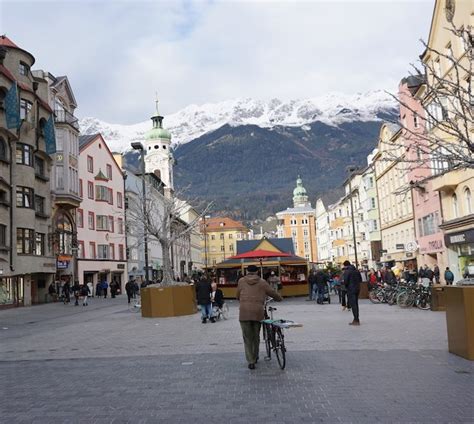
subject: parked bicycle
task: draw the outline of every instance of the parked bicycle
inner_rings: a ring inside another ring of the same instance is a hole
[[[269,299],[265,304],[265,318],[262,322],[264,339],[266,348],[266,355],[265,360],[267,361],[271,360],[271,352],[273,351],[277,359],[280,369],[284,369],[286,365],[286,349],[283,330],[293,327],[302,327],[302,325],[290,320],[278,319],[273,319],[273,312],[278,309],[268,305]]]

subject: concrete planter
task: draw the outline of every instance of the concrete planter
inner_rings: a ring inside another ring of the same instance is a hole
[[[184,286],[170,286],[166,287],[154,286],[147,287],[141,290],[141,305],[142,317],[152,318],[161,317],[170,317],[195,314],[197,311],[195,296],[195,289],[193,285],[188,285]]]

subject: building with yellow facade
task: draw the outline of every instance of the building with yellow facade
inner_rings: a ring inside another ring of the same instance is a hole
[[[217,264],[236,254],[237,250],[236,247],[237,241],[246,239],[249,230],[246,226],[239,222],[227,217],[215,217],[213,218],[203,218],[201,222],[201,228],[202,250],[203,254],[202,261],[205,267],[213,267]]]
[[[296,255],[304,258],[311,262],[317,262],[316,229],[316,211],[311,207],[306,190],[303,186],[302,179],[298,176],[296,183],[297,185],[293,192],[293,207],[277,213],[278,224],[277,229],[278,238],[292,238]]]
[[[467,0],[437,0],[435,6],[426,50],[421,57],[426,70],[427,82],[416,94],[428,112],[427,129],[430,139],[443,141],[445,152],[463,151],[467,158],[473,152],[462,148],[460,142],[460,135],[455,128],[461,125],[464,131],[464,137],[472,143],[474,131],[472,115],[473,96],[472,89],[473,52],[472,39],[472,27],[474,16],[474,2]],[[464,275],[470,264],[474,267],[474,169],[463,166],[453,167],[453,161],[447,155],[444,161],[432,151],[427,159],[431,162],[433,176],[432,187],[440,193],[443,221],[440,227],[444,232],[444,240],[447,250],[447,263],[455,276],[455,281]],[[462,104],[468,107],[462,113],[464,117],[459,118],[459,110]],[[443,81],[450,81],[445,83],[440,86]]]

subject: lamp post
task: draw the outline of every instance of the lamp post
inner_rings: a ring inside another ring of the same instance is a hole
[[[210,219],[210,215],[205,215],[204,217],[203,215],[204,233],[204,237],[205,263],[205,273],[207,277],[208,258],[208,256],[207,249],[208,251],[207,244],[207,234],[206,227],[207,229],[206,219]]]
[[[146,192],[145,175],[145,150],[141,142],[132,142],[131,145],[133,149],[140,151],[141,161],[142,184],[142,188],[143,204],[142,203],[143,211],[144,239],[144,248],[145,270],[145,284],[148,285],[149,283],[149,271],[148,248],[148,242],[147,219]]]
[[[354,247],[355,265],[357,269],[358,267],[357,246],[356,238],[355,219],[354,214],[353,199],[352,188],[352,184],[351,184],[354,171],[358,170],[357,169],[356,167],[349,167],[348,170],[350,174],[349,177],[349,184],[351,215],[352,222],[353,238]]]

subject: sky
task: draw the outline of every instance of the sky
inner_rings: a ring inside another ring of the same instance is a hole
[[[381,89],[395,92],[399,80],[410,72],[410,63],[415,63],[424,49],[419,39],[427,39],[435,0],[311,1],[249,1],[69,0],[0,0],[0,31],[37,58],[34,69],[44,69],[57,76],[67,74],[78,103],[76,114],[80,117],[92,116],[111,123],[131,124],[147,120],[153,110],[156,92],[160,100],[160,113],[171,114],[190,104],[212,103],[239,97],[250,97],[264,100],[276,97],[284,100],[315,97],[331,92],[355,93]]]

